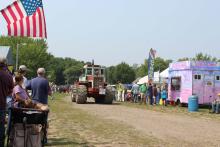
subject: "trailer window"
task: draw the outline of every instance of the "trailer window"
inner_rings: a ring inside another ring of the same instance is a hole
[[[175,77],[171,78],[171,90],[175,91],[179,91],[180,90],[181,82],[181,77]]]
[[[216,76],[216,80],[219,81],[220,81],[220,76]]]
[[[197,80],[201,80],[201,75],[194,75],[194,79]]]

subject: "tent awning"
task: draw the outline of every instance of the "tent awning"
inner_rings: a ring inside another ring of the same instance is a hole
[[[2,57],[6,58],[7,62],[7,64],[12,65],[13,65],[14,61],[13,63],[12,51],[10,47],[8,46],[0,46],[0,57]]]
[[[168,78],[169,74],[169,68],[166,69],[160,73],[159,74],[159,70],[158,72],[154,72],[154,82],[157,82],[155,83],[160,82],[164,81],[164,79]],[[148,81],[148,76],[143,76],[145,77],[140,78],[138,82],[136,83],[140,85],[141,85],[141,84],[149,82]]]

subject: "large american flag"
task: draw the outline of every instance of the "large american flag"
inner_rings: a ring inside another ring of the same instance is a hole
[[[5,8],[6,9],[1,10],[1,12],[7,23],[8,35],[11,36],[23,36],[34,37],[47,38],[46,25],[44,12],[43,7],[42,0],[17,0],[12,4]]]

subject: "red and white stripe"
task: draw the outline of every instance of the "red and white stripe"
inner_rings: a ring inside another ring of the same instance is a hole
[[[25,17],[19,20],[14,23],[8,24],[8,35],[11,36],[23,36],[34,37],[47,38],[46,28],[46,24],[44,14],[43,8],[39,7],[35,13],[33,15]]]
[[[27,16],[27,14],[21,2],[22,1],[15,1],[14,3],[5,8],[6,9],[1,10],[1,12],[3,16],[7,22],[9,24],[13,23]]]

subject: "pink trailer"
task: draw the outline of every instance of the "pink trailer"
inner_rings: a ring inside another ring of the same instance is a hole
[[[188,97],[192,95],[197,95],[199,99],[199,104],[210,104],[220,91],[220,63],[218,62],[204,61],[185,61],[181,62],[171,63],[169,67],[169,72],[168,93],[168,100],[171,101],[175,102],[178,104],[184,103],[188,103]]]

